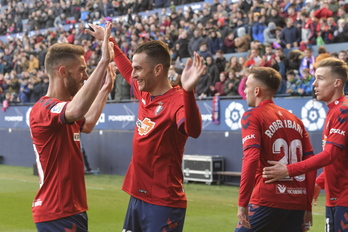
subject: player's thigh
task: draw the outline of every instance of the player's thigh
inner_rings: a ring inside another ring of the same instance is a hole
[[[174,208],[150,204],[135,198],[131,197],[125,219],[123,231],[131,231],[154,232],[164,232],[162,231],[171,232],[181,232],[183,229],[186,211],[186,209],[180,208]]]
[[[146,229],[145,228],[144,232],[164,232],[162,231],[171,232],[179,232],[183,231],[184,221],[185,219],[186,209],[182,208],[176,208],[153,205],[150,205],[150,211],[152,211],[152,214],[148,217]]]
[[[88,219],[87,214],[88,213],[85,212],[77,214],[71,216],[60,219],[44,222],[36,223],[36,227],[38,231],[39,232],[53,232],[51,231],[58,232],[74,231],[79,232],[88,232]]]
[[[292,228],[296,227],[296,228],[302,225],[304,211],[299,211],[300,215],[297,215],[294,213],[297,216],[294,218],[288,216],[293,213],[292,210],[288,210],[268,207],[249,204],[249,218],[251,229],[247,229],[239,224],[235,230],[235,232],[278,232],[280,231],[285,232],[289,231],[294,232],[299,231]],[[296,226],[292,225],[290,231],[286,224],[296,224]],[[299,217],[302,217],[301,221],[298,220]]]
[[[348,207],[339,206],[335,206],[333,211],[334,215],[333,214],[334,222],[334,230],[328,230],[329,232],[333,231],[348,232]],[[329,227],[328,229],[330,229]]]

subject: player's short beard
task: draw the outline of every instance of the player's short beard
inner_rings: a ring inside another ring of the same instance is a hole
[[[67,90],[72,97],[75,96],[79,89],[79,84],[75,78],[73,77],[71,72],[68,72],[68,77],[67,75],[66,82]]]

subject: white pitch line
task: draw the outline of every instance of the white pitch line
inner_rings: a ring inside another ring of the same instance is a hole
[[[17,181],[31,183],[38,184],[39,186],[39,181],[33,181],[22,179],[9,178],[5,177],[0,177],[0,179],[6,180]],[[88,186],[85,188],[90,189],[101,190],[105,190],[105,188],[95,187],[90,187]]]

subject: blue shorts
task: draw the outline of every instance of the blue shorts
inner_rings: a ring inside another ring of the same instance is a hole
[[[326,207],[326,232],[338,232],[336,231],[344,232],[348,232],[348,207],[338,206],[334,206],[336,207]]]
[[[36,227],[38,231],[39,232],[88,232],[88,219],[87,214],[88,213],[85,212],[77,214],[71,216],[51,221],[36,223]]]
[[[305,210],[290,210],[275,208],[268,207],[249,204],[249,218],[251,229],[244,228],[239,222],[234,232],[302,232],[302,226]]]
[[[184,221],[186,212],[186,208],[174,208],[150,204],[138,199],[131,196],[128,207],[124,223],[123,231],[142,232],[179,232],[183,231]]]

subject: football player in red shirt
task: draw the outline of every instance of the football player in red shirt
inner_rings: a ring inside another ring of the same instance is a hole
[[[132,147],[133,152],[132,159],[125,177],[122,189],[131,195],[123,230],[141,232],[183,231],[187,202],[183,184],[182,161],[185,144],[189,136],[196,138],[200,135],[202,128],[201,116],[195,99],[194,90],[195,86],[206,67],[203,63],[203,58],[195,53],[193,59],[189,58],[181,76],[182,88],[178,86],[173,88],[168,78],[171,59],[167,44],[161,41],[148,41],[138,45],[133,53],[132,64],[115,43],[114,49],[115,55],[114,60],[121,74],[131,86],[135,97],[139,100],[138,113]],[[104,35],[104,29],[96,25],[90,25],[95,31],[87,31],[98,39],[102,39]]]
[[[251,68],[246,84],[245,93],[248,106],[253,107],[244,113],[242,119],[242,134],[243,154],[242,171],[240,189],[238,201],[238,213],[239,223],[235,231],[240,232],[248,231],[287,232],[302,231],[302,227],[307,223],[311,221],[311,204],[314,188],[314,183],[316,172],[314,171],[305,175],[300,175],[289,178],[284,178],[273,184],[265,184],[262,175],[263,168],[268,165],[267,160],[276,160],[284,164],[295,163],[313,156],[313,152],[308,135],[301,120],[287,110],[276,105],[272,99],[278,88],[281,82],[282,78],[278,72],[271,68],[267,67]]]
[[[326,232],[347,231],[348,225],[348,167],[348,152],[347,148],[348,142],[348,136],[346,135],[348,128],[348,101],[345,96],[344,89],[347,79],[347,65],[344,61],[334,58],[327,58],[320,61],[315,72],[315,80],[313,83],[315,94],[318,100],[325,102],[329,108],[323,130],[323,151],[311,158],[302,162],[286,165],[277,162],[269,161],[273,166],[264,168],[263,177],[269,179],[266,183],[272,183],[286,176],[294,176],[309,172],[324,167],[324,171],[317,179],[316,183],[320,186],[325,187],[326,193]]]
[[[40,181],[40,188],[32,204],[33,219],[39,232],[44,231],[88,231],[87,214],[87,202],[84,175],[84,165],[80,145],[80,133],[90,133],[98,120],[106,102],[108,95],[112,89],[115,78],[115,66],[110,64],[114,55],[112,47],[108,41],[112,24],[108,24],[106,30],[102,51],[102,58],[89,78],[86,72],[87,66],[84,57],[83,47],[69,44],[58,43],[50,47],[45,59],[45,68],[50,82],[47,94],[40,99],[33,107],[30,114],[30,128]]]

